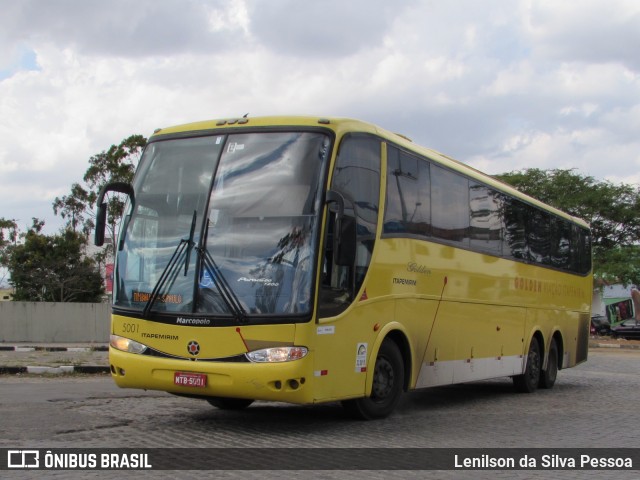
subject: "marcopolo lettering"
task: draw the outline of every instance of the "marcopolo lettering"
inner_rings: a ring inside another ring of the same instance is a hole
[[[208,325],[212,324],[210,319],[194,318],[179,317],[175,320],[177,324],[186,325]]]

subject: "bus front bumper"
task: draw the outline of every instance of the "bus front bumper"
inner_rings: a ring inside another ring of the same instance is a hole
[[[277,401],[301,404],[313,403],[312,387],[313,371],[312,351],[303,358],[295,361],[276,363],[248,363],[197,361],[152,357],[120,351],[111,347],[109,351],[109,359],[112,376],[119,387],[166,391],[170,393],[192,396],[241,398],[258,400]],[[190,376],[196,379],[191,386],[179,385],[176,376],[184,378]]]

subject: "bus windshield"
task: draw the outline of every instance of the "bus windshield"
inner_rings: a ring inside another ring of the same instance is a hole
[[[330,138],[321,132],[254,132],[248,133],[172,139],[153,142],[146,148],[134,182],[135,195],[123,223],[114,282],[114,307],[143,312],[145,316],[160,313],[228,317],[245,320],[264,315],[310,315],[312,307],[312,288],[317,255],[318,228],[325,166],[329,154]]]

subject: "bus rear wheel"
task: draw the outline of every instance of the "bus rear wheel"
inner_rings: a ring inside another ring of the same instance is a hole
[[[369,397],[343,401],[342,404],[345,409],[352,417],[367,420],[383,418],[388,416],[395,408],[403,392],[404,376],[404,367],[402,355],[396,343],[391,340],[385,340],[380,347],[374,369],[372,391]]]
[[[537,339],[533,338],[531,341],[527,357],[526,367],[524,373],[513,377],[513,381],[516,391],[522,393],[533,393],[537,388],[540,382],[541,370],[540,348]]]
[[[549,389],[553,387],[555,383],[557,377],[558,369],[558,350],[557,345],[555,339],[552,339],[550,347],[548,356],[547,369],[542,371],[540,377],[539,386],[540,388]]]
[[[232,398],[224,397],[206,397],[207,402],[213,406],[223,410],[241,410],[251,405],[255,401],[251,399]]]

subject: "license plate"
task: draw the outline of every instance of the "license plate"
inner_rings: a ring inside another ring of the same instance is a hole
[[[174,384],[180,386],[203,388],[206,386],[206,382],[207,378],[206,374],[195,373],[185,372],[174,372]]]

